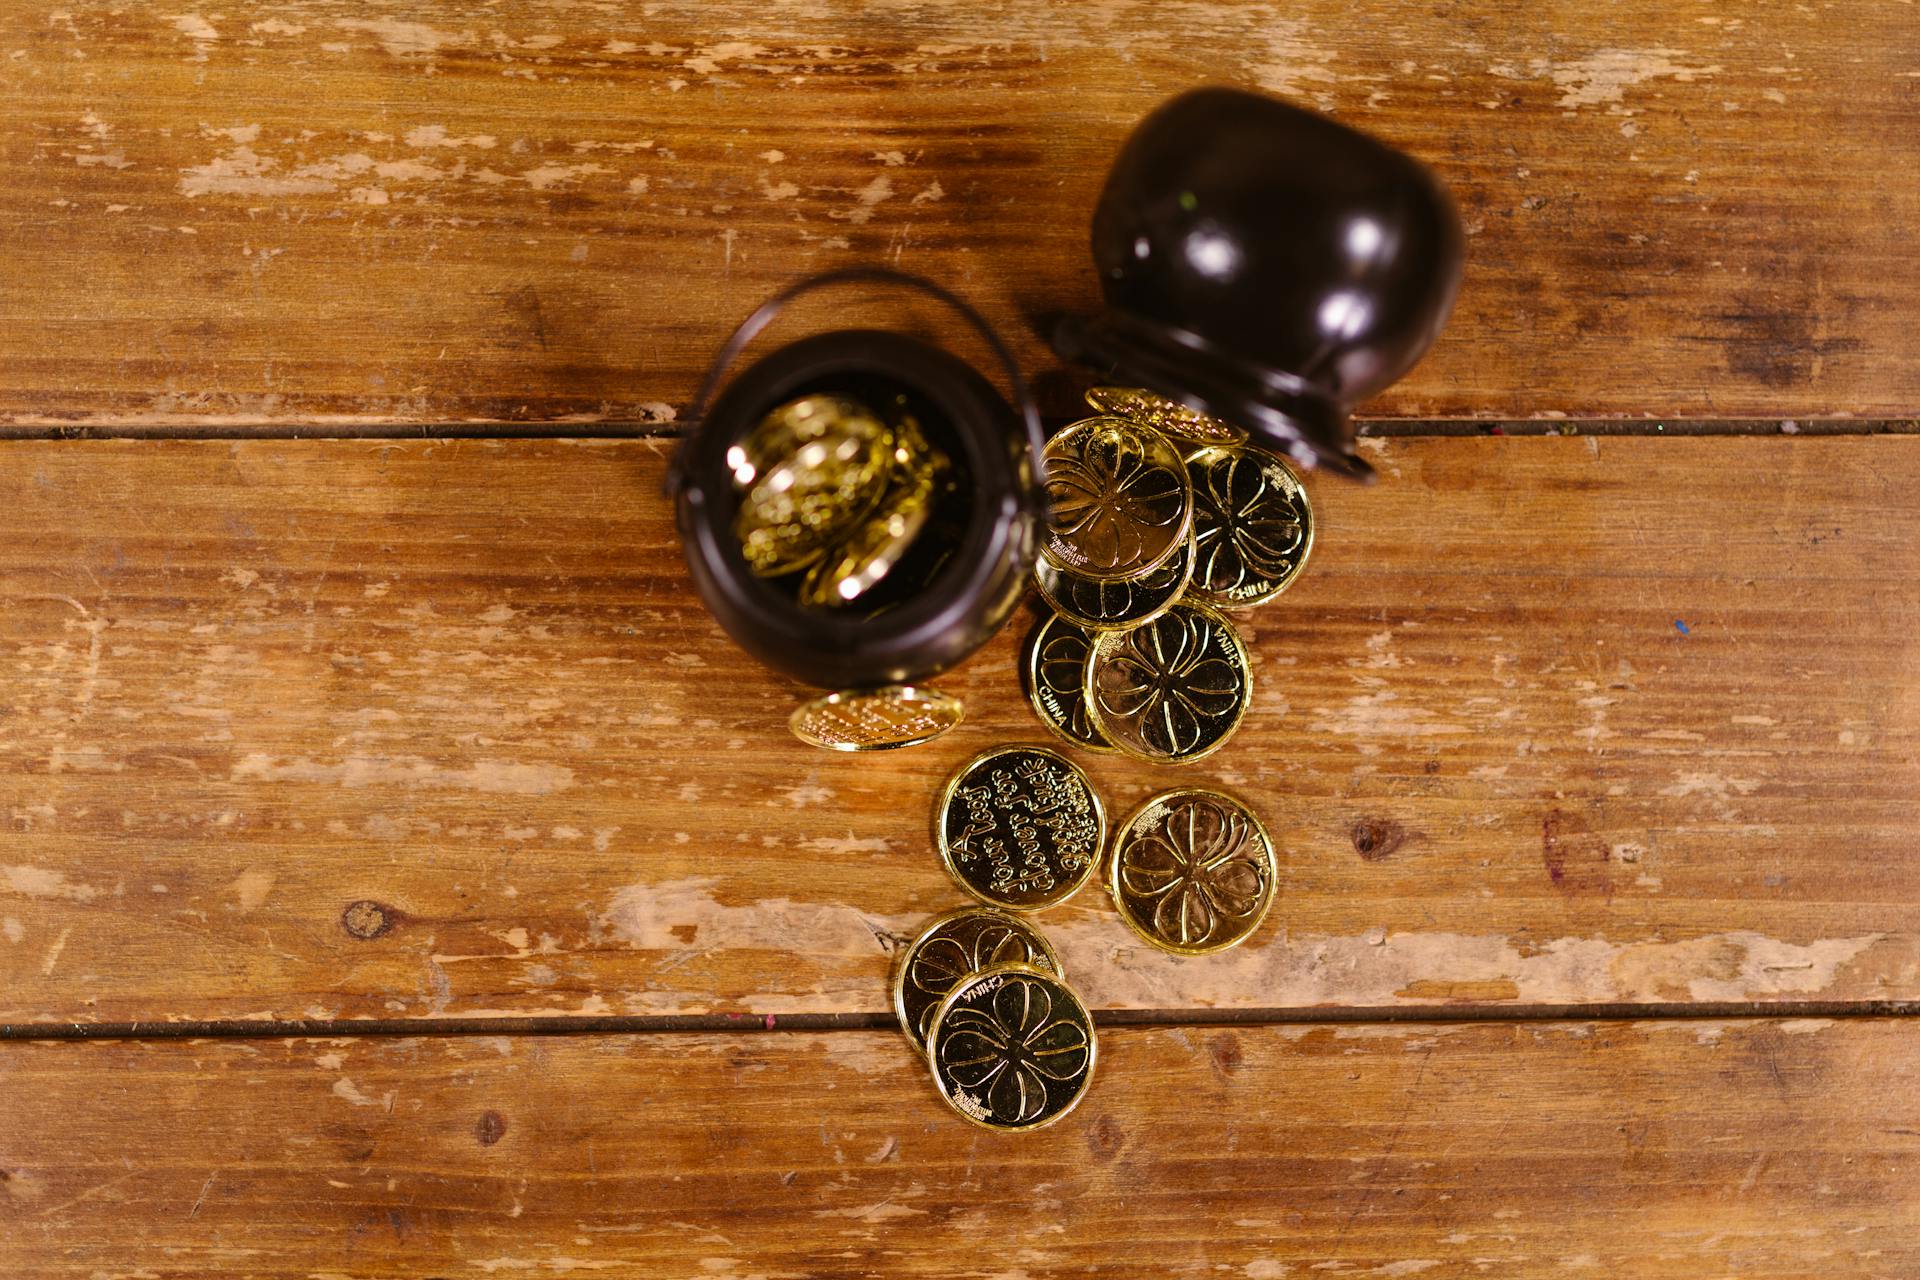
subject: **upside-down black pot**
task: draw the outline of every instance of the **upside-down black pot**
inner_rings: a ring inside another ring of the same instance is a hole
[[[1369,470],[1356,454],[1351,409],[1403,375],[1425,353],[1449,315],[1460,281],[1463,237],[1454,203],[1438,180],[1416,159],[1330,119],[1267,96],[1210,87],[1183,95],[1158,108],[1133,130],[1111,168],[1093,217],[1092,248],[1106,307],[1093,318],[1065,317],[1054,326],[1053,343],[1062,356],[1094,367],[1111,381],[1141,386],[1240,426],[1258,441],[1303,463],[1361,476]]]

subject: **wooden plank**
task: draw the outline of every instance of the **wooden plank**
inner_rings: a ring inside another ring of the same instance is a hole
[[[0,228],[12,249],[0,285],[0,420],[21,423],[660,421],[682,410],[721,333],[782,282],[838,263],[888,261],[947,280],[1022,334],[1028,311],[1091,304],[1084,229],[1109,156],[1132,122],[1164,96],[1205,81],[1258,86],[1323,108],[1431,159],[1459,196],[1470,237],[1470,277],[1452,327],[1430,360],[1370,410],[1383,415],[1900,416],[1920,411],[1920,342],[1909,319],[1920,267],[1909,233],[1920,214],[1920,138],[1910,7],[1898,0],[1865,0],[1833,10],[1747,5],[1737,17],[1708,0],[1593,6],[1508,0],[1457,12],[1375,0],[1269,4],[971,6],[766,0],[628,10],[516,0],[472,10],[406,1],[370,16],[304,0],[239,0],[214,11],[177,3],[8,5],[0,16]],[[1041,368],[1052,361],[1029,339],[1021,354]]]
[[[989,744],[1043,738],[1013,675],[1025,619],[941,684],[968,701],[969,723],[931,746],[857,759],[800,747],[783,726],[800,690],[739,656],[690,594],[660,491],[664,446],[644,442],[18,442],[0,447],[0,928],[0,1019],[13,1021],[882,1012],[896,941],[957,900],[928,845],[931,802],[948,771]],[[1920,999],[1920,805],[1920,438],[1812,440],[1498,439],[1377,443],[1381,485],[1313,484],[1322,524],[1313,564],[1287,599],[1244,618],[1258,664],[1255,704],[1237,741],[1190,770],[1085,760],[1116,813],[1177,780],[1222,784],[1262,811],[1285,855],[1279,902],[1263,931],[1242,950],[1180,962],[1137,944],[1096,890],[1041,918],[1091,1003],[1114,1009]]]
[[[980,1132],[947,1113],[903,1041],[891,1033],[220,1042],[1,1045],[0,1269],[18,1280],[100,1276],[447,1277],[599,1273],[672,1277],[1048,1276],[1370,1276],[1903,1277],[1920,1270],[1920,1050],[1908,1021],[1805,1021],[1127,1030],[1103,1034],[1099,1073],[1082,1108],[1051,1129],[1015,1137]]]

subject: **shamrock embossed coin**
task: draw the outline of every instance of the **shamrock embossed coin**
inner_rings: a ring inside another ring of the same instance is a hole
[[[790,731],[802,741],[816,747],[849,752],[891,749],[916,745],[940,736],[963,721],[964,705],[954,697],[929,688],[897,685],[867,690],[843,690],[811,700],[794,711],[789,720]]]
[[[1046,484],[1053,519],[1041,545],[1042,554],[1056,566],[1094,580],[1118,580],[1146,574],[1172,557],[1188,536],[1192,492],[1183,459],[1172,443],[1158,432],[1118,418],[1098,417],[1071,424],[1045,444]]]
[[[1186,461],[1195,499],[1192,532],[1195,563],[1190,590],[1194,598],[1225,608],[1251,607],[1272,600],[1291,585],[1306,563],[1313,542],[1313,521],[1308,497],[1296,473],[1280,458],[1251,447],[1215,446],[1194,453]]]
[[[991,749],[963,765],[947,782],[935,811],[934,838],[941,861],[958,886],[982,902],[1016,911],[1039,911],[1065,900],[1090,878],[1099,857],[1105,831],[1104,811],[1085,774],[1068,759],[1046,747],[1019,745]]]
[[[1085,750],[1108,752],[1115,750],[1092,725],[1085,704],[1085,669],[1091,653],[1091,637],[1083,628],[1054,614],[1042,620],[1028,637],[1023,664],[1023,676],[1031,705],[1044,726],[1068,742]]]
[[[1035,566],[1035,580],[1042,596],[1060,616],[1089,629],[1127,629],[1153,619],[1182,597],[1189,584],[1193,562],[1191,540],[1182,542],[1171,558],[1154,570],[1133,579],[1113,581],[1094,580],[1056,568],[1042,559]]]
[[[918,1051],[925,1053],[927,1032],[940,1001],[962,980],[983,969],[1003,963],[1020,963],[1063,977],[1065,972],[1052,946],[1038,930],[1014,915],[986,907],[969,907],[949,912],[933,920],[902,953],[894,978],[893,1005],[903,1031]]]
[[[1182,788],[1156,794],[1129,816],[1116,831],[1108,885],[1121,916],[1136,933],[1155,946],[1177,954],[1198,955],[1230,948],[1252,935],[1267,914],[1276,893],[1277,871],[1273,841],[1255,814],[1233,797],[1203,789]]]
[[[1181,603],[1151,622],[1132,630],[1095,633],[1093,654],[1088,664],[1086,694],[1091,721],[1121,752],[1144,760],[1179,763],[1197,760],[1220,748],[1237,728],[1252,697],[1252,674],[1247,651],[1232,623],[1217,611],[1202,605]]]
[[[1151,427],[1177,439],[1201,445],[1236,443],[1245,439],[1245,432],[1223,421],[1179,403],[1137,388],[1113,387],[1094,387],[1086,393],[1086,401],[1100,413],[1128,419]]]
[[[1059,978],[1027,965],[1006,964],[990,967],[961,980],[937,1007],[928,1035],[928,1058],[936,1086],[948,1104],[970,1122],[994,1130],[1015,1131],[1041,1128],[1069,1113],[1084,1095],[1094,1069],[1097,1047],[1092,1018],[1075,993]]]

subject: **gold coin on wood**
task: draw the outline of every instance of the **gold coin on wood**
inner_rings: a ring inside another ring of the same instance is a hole
[[[1252,697],[1252,672],[1246,649],[1231,621],[1204,605],[1181,603],[1151,622],[1132,630],[1095,633],[1093,652],[1087,668],[1086,702],[1093,725],[1123,753],[1148,761],[1185,763],[1201,759],[1221,747],[1238,728]]]
[[[964,708],[959,699],[931,688],[897,685],[867,690],[844,690],[816,698],[793,711],[788,726],[795,737],[812,746],[848,752],[883,750],[918,745],[944,734],[964,720]]]
[[[1114,387],[1096,387],[1087,391],[1085,401],[1100,413],[1139,422],[1183,441],[1201,445],[1238,443],[1246,438],[1246,433],[1238,427],[1177,402],[1138,388]]]
[[[1281,458],[1249,446],[1213,446],[1193,453],[1186,461],[1195,499],[1191,534],[1195,562],[1189,591],[1193,598],[1224,608],[1250,607],[1270,601],[1286,590],[1303,570],[1313,544],[1313,519],[1308,496],[1297,474]]]
[[[1154,619],[1182,597],[1190,580],[1194,560],[1190,538],[1179,546],[1172,557],[1157,568],[1130,580],[1100,581],[1059,569],[1042,558],[1035,566],[1035,580],[1041,595],[1059,616],[1090,629],[1126,629]]]
[[[1070,744],[1085,750],[1110,753],[1116,750],[1092,724],[1085,704],[1085,672],[1092,648],[1092,638],[1084,628],[1055,614],[1040,621],[1028,638],[1023,659],[1023,682],[1033,709],[1044,726]]]
[[[1039,930],[1016,915],[978,905],[951,911],[933,920],[902,953],[894,975],[893,1004],[904,1035],[924,1054],[927,1032],[940,1001],[962,980],[993,965],[1018,962],[1064,977],[1064,969],[1055,950]]]
[[[1173,556],[1187,538],[1191,511],[1191,488],[1182,456],[1169,439],[1154,430],[1119,418],[1095,417],[1070,425],[1051,438],[1045,446],[1046,489],[1051,508],[1051,522],[1042,540],[1041,553],[1054,565],[1089,579],[1112,581],[1145,575]]]
[[[1038,911],[1058,904],[1078,890],[1094,872],[1105,835],[1105,813],[1085,774],[1071,761],[1047,747],[1016,745],[990,749],[964,764],[947,782],[935,811],[934,838],[941,862],[959,887],[982,902],[1014,911]]]
[[[937,1007],[928,1035],[928,1060],[936,1086],[949,1105],[968,1121],[985,1128],[1006,1131],[1038,1129],[1061,1119],[1079,1103],[1091,1081],[1098,1049],[1090,1012],[1061,978],[1024,964],[1003,964],[970,975],[955,986]]]
[[[1156,794],[1131,813],[1115,831],[1108,883],[1115,904],[1127,925],[1152,945],[1177,954],[1198,955],[1223,950],[1244,941],[1257,929],[1273,903],[1278,869],[1272,840],[1256,815],[1232,796],[1199,788],[1182,788]]]

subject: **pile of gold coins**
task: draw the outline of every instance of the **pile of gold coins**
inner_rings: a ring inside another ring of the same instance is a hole
[[[769,413],[727,456],[739,502],[733,528],[750,571],[761,578],[788,580],[801,604],[826,610],[873,604],[883,583],[921,539],[952,469],[946,456],[928,443],[903,400],[896,400],[884,414],[849,396],[816,393],[796,399]]]
[[[1153,795],[1125,818],[1108,838],[1106,809],[1082,769],[1049,747],[1018,745],[991,749],[968,762],[947,781],[936,807],[933,836],[940,859],[952,880],[981,905],[941,915],[901,952],[892,997],[904,1034],[926,1058],[941,1096],[967,1120],[995,1130],[1041,1128],[1069,1112],[1087,1092],[1097,1055],[1096,1032],[1088,1008],[1070,985],[1058,954],[1029,917],[1068,900],[1105,864],[1108,892],[1126,925],[1149,943],[1175,954],[1202,955],[1235,946],[1257,930],[1276,897],[1277,867],[1274,844],[1258,817],[1230,795],[1185,787]]]
[[[1177,765],[1201,759],[1221,747],[1239,726],[1252,697],[1252,673],[1246,647],[1224,611],[1249,608],[1274,600],[1298,577],[1312,548],[1313,520],[1305,489],[1285,460],[1245,442],[1239,429],[1143,391],[1096,387],[1087,397],[1101,415],[1074,423],[1049,439],[1044,459],[1054,522],[1042,541],[1036,583],[1052,614],[1029,638],[1021,671],[1034,709],[1047,728],[1077,747]]]
[[[933,840],[947,875],[979,904],[938,917],[902,952],[894,979],[894,1006],[905,1035],[926,1058],[940,1095],[968,1121],[1001,1131],[1039,1128],[1067,1114],[1087,1092],[1097,1056],[1096,1030],[1057,953],[1030,917],[1067,900],[1101,869],[1120,918],[1144,941],[1176,955],[1202,955],[1230,948],[1255,933],[1276,897],[1277,860],[1270,834],[1248,806],[1224,793],[1186,786],[1153,794],[1108,833],[1105,807],[1084,771],[1052,748],[1015,744],[973,758],[947,781],[935,809]],[[1070,425],[1048,441],[1045,462],[1053,515],[1035,577],[1049,612],[1027,641],[1022,673],[1033,708],[1049,730],[1075,747],[1177,765],[1219,750],[1238,727],[1252,696],[1248,650],[1226,613],[1274,600],[1298,576],[1312,546],[1312,514],[1299,479],[1285,462],[1246,443],[1238,429],[1142,391],[1101,387],[1088,394],[1099,415]]]

